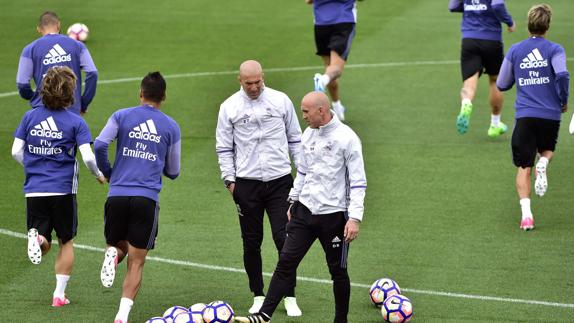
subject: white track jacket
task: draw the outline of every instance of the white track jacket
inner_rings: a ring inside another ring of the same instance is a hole
[[[267,182],[291,173],[291,166],[290,153],[296,166],[298,164],[301,141],[301,130],[293,104],[286,94],[266,87],[257,99],[253,100],[241,89],[222,103],[220,107],[216,132],[216,148],[222,179],[234,181],[236,177]]]
[[[362,221],[364,209],[364,199],[367,184],[362,153],[361,141],[352,129],[338,120],[333,113],[333,119],[327,124],[317,129],[307,128],[302,137],[302,145],[303,153],[300,160],[294,185],[290,192],[289,197],[293,200],[298,200],[308,208],[312,214],[325,214],[343,211],[348,211],[348,216],[357,220]]]

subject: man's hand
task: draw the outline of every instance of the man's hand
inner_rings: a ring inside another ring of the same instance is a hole
[[[564,113],[568,111],[568,106],[566,105],[562,106],[561,109],[562,113]]]
[[[288,222],[290,222],[291,218],[291,209],[293,205],[293,203],[290,203],[289,207],[287,211]]]
[[[359,221],[352,218],[350,218],[347,222],[344,229],[344,237],[346,242],[351,242],[357,238],[358,236],[359,231],[360,223]]]
[[[306,4],[312,4],[313,2],[313,0],[305,0]]]
[[[509,27],[508,27],[507,31],[508,29],[508,32],[512,33],[513,32],[516,30],[516,23],[513,23],[513,25]]]
[[[97,180],[100,184],[104,184],[104,183],[108,182],[108,180],[105,176],[101,175],[102,176],[99,176],[96,178]]]
[[[227,188],[230,192],[233,195],[235,187],[235,183],[231,183]]]

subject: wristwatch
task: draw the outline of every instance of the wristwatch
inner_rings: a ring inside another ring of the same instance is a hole
[[[224,184],[226,188],[229,188],[231,184],[233,184],[236,182],[234,181],[228,180],[224,180]]]

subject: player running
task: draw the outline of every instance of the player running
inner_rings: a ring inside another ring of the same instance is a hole
[[[13,158],[24,166],[26,176],[24,187],[25,192],[28,235],[28,256],[33,264],[40,264],[43,255],[50,251],[52,240],[51,232],[55,231],[58,238],[59,250],[55,263],[56,285],[53,295],[52,306],[59,307],[69,303],[65,290],[71,274],[74,262],[73,240],[77,232],[77,206],[76,199],[79,168],[75,157],[78,148],[81,153],[83,161],[100,183],[104,183],[105,179],[97,167],[94,155],[90,148],[91,137],[88,126],[82,118],[66,109],[73,104],[76,85],[76,76],[69,67],[52,67],[46,71],[39,94],[42,104],[26,113],[16,131],[12,151]]]
[[[313,4],[314,18],[314,31],[316,50],[316,54],[321,57],[325,66],[325,71],[323,74],[317,73],[314,77],[314,81],[315,91],[328,91],[331,96],[333,109],[341,121],[345,121],[345,108],[340,101],[338,80],[341,76],[350,51],[352,42],[355,35],[355,27],[357,19],[356,0],[306,0],[306,4]]]
[[[171,179],[175,179],[180,173],[180,128],[175,121],[160,110],[162,104],[166,97],[166,83],[160,72],[152,72],[141,81],[140,106],[118,110],[111,116],[95,142],[96,157],[98,165],[110,183],[108,198],[105,204],[105,235],[107,246],[101,272],[101,282],[106,287],[111,287],[114,281],[117,264],[128,256],[127,272],[124,280],[122,296],[114,323],[126,323],[134,300],[140,288],[145,260],[148,250],[153,249],[158,230],[159,202],[159,193],[162,187],[162,174]],[[108,146],[113,140],[117,140],[115,161],[112,168],[108,159]]]
[[[528,13],[528,29],[530,34],[529,38],[512,46],[506,56],[502,65],[497,85],[500,90],[504,91],[509,90],[515,83],[517,88],[517,96],[515,104],[516,112],[516,121],[512,137],[512,146],[513,162],[517,168],[516,187],[519,196],[522,213],[520,228],[524,230],[530,230],[534,228],[534,220],[530,205],[531,181],[531,171],[538,153],[539,157],[536,167],[535,193],[542,197],[546,192],[548,185],[546,174],[549,162],[553,156],[557,141],[560,126],[561,114],[567,111],[569,76],[567,69],[565,52],[563,46],[544,39],[550,26],[552,14],[552,9],[546,4],[532,6]]]
[[[501,23],[506,23],[509,32],[514,32],[516,28],[514,21],[506,9],[504,0],[450,0],[448,9],[452,12],[463,12],[461,27],[462,35],[461,58],[461,68],[463,84],[460,94],[462,101],[460,111],[456,121],[457,131],[461,134],[465,134],[468,130],[473,106],[472,102],[476,94],[479,78],[483,72],[489,75],[489,100],[492,110],[490,126],[487,133],[491,137],[497,137],[505,133],[508,129],[507,125],[500,121],[503,104],[503,96],[496,86],[497,76],[504,57],[503,48]]]

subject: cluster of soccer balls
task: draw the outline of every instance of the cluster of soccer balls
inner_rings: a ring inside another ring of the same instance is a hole
[[[381,308],[381,312],[384,320],[388,322],[397,323],[402,323],[410,321],[413,315],[413,307],[410,299],[402,295],[398,284],[394,281],[388,278],[382,278],[377,280],[371,285],[370,292],[370,298],[373,304]]]
[[[222,301],[215,301],[208,304],[198,303],[193,305],[188,308],[180,306],[175,306],[171,307],[165,311],[162,317],[155,317],[150,319],[145,323],[229,323],[233,322],[234,316],[234,312],[230,305]]]
[[[79,23],[75,23],[67,29],[67,33],[69,37],[79,41],[83,42],[87,40],[89,34],[89,30],[88,28],[85,24]]]

